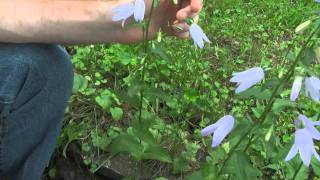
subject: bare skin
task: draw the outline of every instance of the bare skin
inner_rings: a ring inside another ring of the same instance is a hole
[[[142,40],[142,30],[136,27],[128,26],[132,21],[132,19],[128,21],[125,29],[121,28],[121,22],[114,22],[110,19],[114,15],[112,11],[117,6],[131,2],[133,0],[39,0],[1,0],[0,7],[0,42],[23,43],[46,43],[69,44],[107,43],[113,42],[126,43],[138,42]],[[160,5],[154,11],[151,23],[149,36],[153,37],[158,30],[160,29],[170,35],[175,35],[179,37],[184,38],[188,36],[188,25],[182,21],[187,17],[196,18],[202,7],[202,0],[184,0],[182,7],[178,5],[174,5],[170,0],[160,0]],[[150,12],[151,0],[146,0],[147,8],[146,13]],[[183,27],[184,30],[177,30],[176,26]]]

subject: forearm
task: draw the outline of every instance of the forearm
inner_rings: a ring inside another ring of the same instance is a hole
[[[23,43],[27,42],[46,43],[71,44],[97,43],[112,42],[118,42],[125,43],[138,41],[142,39],[142,31],[138,28],[134,28],[122,29],[119,22],[112,22],[111,18],[113,17],[112,9],[121,4],[131,2],[127,0],[115,0],[111,1],[93,0],[2,0],[0,4],[0,42],[6,42]]]

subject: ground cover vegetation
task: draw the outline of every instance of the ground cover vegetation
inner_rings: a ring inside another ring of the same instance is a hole
[[[55,156],[68,157],[68,149],[75,144],[79,147],[80,160],[93,173],[107,167],[127,179],[207,179],[318,179],[320,175],[320,163],[313,155],[310,165],[298,155],[289,161],[284,161],[290,149],[295,142],[300,125],[308,127],[308,121],[301,120],[297,123],[293,122],[302,114],[313,121],[319,121],[320,105],[316,100],[317,96],[307,97],[304,87],[298,98],[290,99],[292,84],[296,77],[320,77],[319,23],[316,18],[319,13],[319,4],[311,0],[270,0],[266,1],[250,0],[213,0],[205,2],[204,10],[200,15],[199,24],[212,42],[202,49],[196,48],[191,40],[181,40],[158,33],[157,37],[154,41],[131,45],[110,44],[67,47],[72,58],[75,71],[73,93],[66,114],[64,127],[58,142]],[[212,136],[203,137],[203,129],[226,115],[232,115],[235,124],[229,135],[217,147],[211,148]],[[241,93],[234,93],[238,85],[230,82],[233,73],[244,71],[253,67],[261,67],[264,71],[264,78],[262,82]],[[54,179],[58,172],[56,160],[52,160],[46,176]],[[319,150],[319,141],[313,141],[316,150]]]

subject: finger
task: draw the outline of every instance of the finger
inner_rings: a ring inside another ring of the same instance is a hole
[[[202,0],[190,0],[190,2],[188,1],[183,1],[182,4],[183,4],[182,7],[184,7],[177,12],[176,17],[178,20],[182,20],[187,18],[190,17],[192,18],[201,11],[202,7]],[[190,4],[186,4],[186,2],[188,3]]]
[[[193,13],[197,13],[201,11],[202,7],[202,0],[191,0],[190,4],[191,8],[191,10]]]
[[[178,20],[182,20],[186,19],[191,12],[191,6],[190,5],[188,6],[184,7],[186,8],[181,9],[177,12],[176,17]]]
[[[187,19],[185,18],[194,18],[199,15],[197,14],[199,13],[192,13],[191,8],[191,6],[187,6],[186,8],[182,9],[179,11],[178,11],[176,16],[177,20],[181,20],[180,21]]]

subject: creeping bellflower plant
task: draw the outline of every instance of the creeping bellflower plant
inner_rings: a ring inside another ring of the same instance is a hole
[[[290,95],[290,99],[291,101],[295,101],[297,98],[299,94],[301,89],[302,83],[303,78],[299,76],[297,77],[296,77],[292,86],[291,94]]]
[[[232,79],[231,77],[230,82],[236,82],[238,86],[235,92],[238,93],[242,92],[248,89],[254,85],[260,82],[264,77],[264,72],[262,68],[258,67],[253,67],[255,68],[252,68],[242,72],[234,73]]]
[[[208,126],[201,131],[201,134],[204,136],[208,136],[209,134],[213,134],[212,142],[212,146],[213,148],[218,146],[223,140],[230,132],[232,129],[234,125],[234,120],[233,116],[229,115],[226,115],[213,124]]]
[[[189,31],[190,35],[194,42],[194,44],[200,48],[203,48],[204,46],[204,42],[206,42],[210,43],[210,41],[199,25],[195,24],[197,23],[192,23],[189,29]]]
[[[305,79],[305,84],[306,94],[310,96],[314,101],[319,102],[320,100],[320,79],[317,78],[317,77],[311,76],[313,77],[309,77]]]

